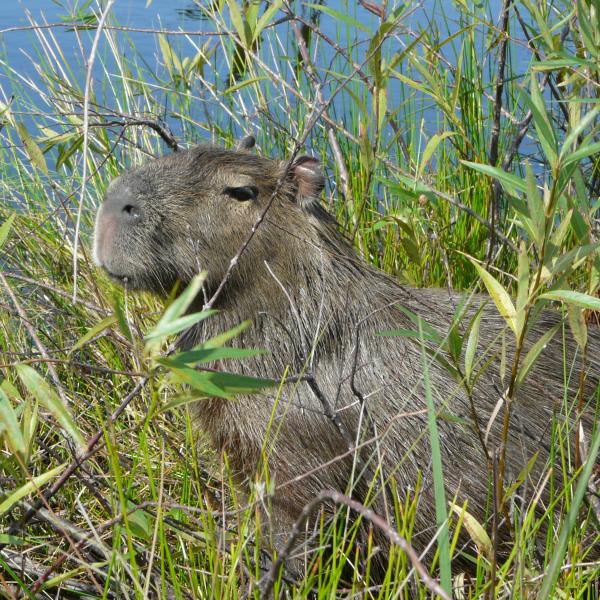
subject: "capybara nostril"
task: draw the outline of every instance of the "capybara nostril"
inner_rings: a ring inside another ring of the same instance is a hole
[[[128,203],[123,206],[122,211],[124,213],[133,220],[137,220],[141,217],[141,213],[138,207],[132,204]]]

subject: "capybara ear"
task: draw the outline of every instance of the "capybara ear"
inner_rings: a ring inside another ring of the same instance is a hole
[[[253,135],[248,135],[237,142],[236,149],[237,151],[250,150],[255,146],[256,141]]]
[[[290,173],[297,187],[296,197],[299,204],[303,206],[318,199],[324,189],[325,181],[322,171],[321,165],[319,160],[315,158],[307,156],[300,156],[291,164]]]

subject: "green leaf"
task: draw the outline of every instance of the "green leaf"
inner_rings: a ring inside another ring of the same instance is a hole
[[[567,308],[568,317],[571,331],[574,338],[581,350],[584,350],[587,344],[587,325],[584,310],[580,307],[568,303]]]
[[[227,392],[235,394],[244,393],[253,393],[265,388],[277,386],[279,382],[274,380],[243,375],[225,372],[211,372],[212,377],[211,381],[223,389]]]
[[[499,282],[487,271],[473,259],[470,256],[469,259],[475,267],[480,277],[484,283],[501,316],[503,317],[513,332],[518,335],[516,316],[516,311],[510,296]]]
[[[553,257],[552,260],[543,266],[541,277],[541,283],[545,283],[553,277],[559,277],[567,274],[581,265],[589,255],[597,251],[600,246],[600,242],[576,247],[568,252],[557,257]]]
[[[190,306],[199,293],[206,278],[206,272],[202,272],[195,276],[185,290],[167,307],[158,323],[145,337],[145,342],[152,342],[161,341],[165,338],[186,329],[216,313],[216,310],[208,310],[188,315],[182,316]],[[146,348],[148,351],[152,345],[147,343]]]
[[[530,271],[529,259],[524,241],[521,241],[518,260],[518,275],[517,298],[516,306],[517,318],[521,322],[519,328],[520,330],[523,325],[524,311],[529,298],[529,269]]]
[[[307,4],[306,6],[312,9],[326,14],[334,19],[334,20],[347,25],[352,29],[357,29],[366,33],[370,33],[371,29],[363,23],[351,17],[346,13],[332,9],[330,7],[318,4]]]
[[[80,450],[86,449],[86,444],[69,410],[62,402],[56,393],[38,373],[32,368],[27,365],[20,364],[15,366],[16,371],[24,385],[32,396],[37,399],[39,403],[52,413],[62,427],[76,443]]]
[[[444,341],[442,335],[421,317],[405,307],[400,305],[396,305],[396,308],[406,315],[418,328],[423,330],[424,339],[429,339],[437,345],[441,347]]]
[[[487,175],[499,181],[507,192],[512,195],[517,195],[516,191],[527,192],[527,183],[520,178],[503,170],[503,169],[484,164],[475,163],[470,161],[460,160],[461,163],[477,171]]]
[[[208,274],[204,271],[194,276],[194,277],[186,288],[165,310],[159,324],[165,322],[170,322],[185,313],[202,288],[202,286]]]
[[[99,334],[103,331],[108,328],[115,323],[116,323],[117,319],[114,315],[110,315],[102,320],[93,327],[88,330],[73,346],[69,351],[68,354],[71,354],[82,347]]]
[[[0,388],[0,432],[6,439],[10,448],[14,453],[25,454],[27,449],[27,444],[24,438],[12,405],[8,397],[2,388]]]
[[[230,94],[260,81],[269,80],[269,78],[265,76],[257,76],[259,77],[250,78],[242,81],[219,93],[223,96]]]
[[[139,509],[132,512],[128,512],[127,517],[126,516],[132,534],[141,539],[146,540],[150,540],[152,535],[152,524],[148,514],[143,509]],[[127,502],[128,511],[132,510],[135,506],[131,502]]]
[[[188,329],[199,322],[219,312],[215,310],[207,310],[196,313],[194,313],[180,317],[170,322],[159,322],[152,331],[147,334],[144,339],[147,342],[166,339],[165,338]]]
[[[210,339],[198,346],[204,348],[214,348],[223,346],[227,342],[232,339],[236,337],[246,329],[252,325],[252,321],[247,320],[236,326],[227,331],[220,334]]]
[[[553,290],[540,295],[539,297],[542,299],[561,301],[567,304],[571,304],[579,307],[596,311],[600,311],[600,298],[595,297],[584,293],[570,290]]]
[[[562,160],[565,155],[569,152],[571,148],[577,141],[579,137],[585,130],[596,118],[600,111],[600,107],[596,107],[596,108],[588,112],[570,131],[564,141],[559,157]]]
[[[484,556],[487,560],[492,561],[494,555],[492,542],[484,528],[474,516],[468,512],[465,508],[458,505],[453,502],[449,503],[450,508],[458,517],[462,519],[463,524],[477,548],[480,555]]]
[[[167,367],[173,367],[177,368],[225,359],[239,359],[256,356],[266,351],[256,349],[234,348],[227,347],[223,348],[204,348],[200,346],[189,351],[178,353],[169,358],[163,358],[157,359],[157,362]]]
[[[560,222],[558,226],[553,233],[550,240],[553,245],[557,249],[561,247],[567,234],[569,230],[571,219],[573,212],[571,208]]]
[[[566,166],[574,162],[578,162],[584,158],[597,153],[600,152],[600,142],[596,142],[594,143],[580,147],[579,149],[566,156],[563,161],[563,166]]]
[[[537,188],[535,177],[532,168],[528,162],[526,168],[527,199],[530,218],[534,235],[533,241],[539,249],[542,247],[545,234],[545,215],[543,199]]]
[[[228,393],[213,383],[210,379],[211,372],[203,371],[198,371],[187,367],[172,369],[169,376],[171,382],[188,385],[195,390],[206,397],[216,397],[226,399],[232,399],[232,394]]]
[[[560,327],[562,323],[558,323],[540,337],[540,338],[530,349],[525,357],[517,375],[516,383],[519,387],[523,382],[534,365],[537,358],[547,345]]]
[[[49,173],[45,158],[40,148],[29,134],[24,124],[22,123],[17,123],[16,128],[25,150],[32,164],[47,176]]]
[[[583,0],[577,0],[577,20],[582,39],[589,53],[595,58],[600,58],[600,48],[594,38],[594,32],[590,26],[593,21],[591,10],[588,10],[586,5]],[[597,11],[595,15],[596,22],[597,24],[598,16]],[[594,68],[598,68],[597,63],[596,63]]]
[[[0,249],[3,246],[8,236],[16,215],[13,212],[0,227]]]
[[[66,464],[63,464],[35,477],[6,497],[0,504],[0,516],[8,511],[18,502],[23,498],[34,492],[43,486],[61,472],[65,468]]]
[[[545,104],[536,78],[534,74],[531,75],[531,98],[524,94],[524,99],[532,112],[534,125],[544,153],[551,167],[556,168],[558,159],[557,148],[557,144],[552,125],[545,108]]]
[[[479,338],[480,325],[483,312],[483,305],[478,311],[473,319],[468,338],[465,353],[464,363],[465,369],[466,380],[468,383],[471,379],[472,370],[473,366]]]
[[[423,386],[427,408],[429,436],[431,451],[431,466],[433,477],[436,523],[438,534],[438,543],[440,566],[440,584],[450,597],[452,591],[449,543],[448,520],[446,505],[440,440],[437,423],[436,411],[431,388],[429,373],[429,366],[423,337],[421,343],[422,356]],[[420,321],[419,329],[420,333],[424,332]]]
[[[231,399],[234,394],[245,393],[254,393],[264,388],[277,385],[277,381],[224,372],[204,371],[200,371],[192,369],[187,368],[179,368],[171,370],[171,380],[177,383],[184,383],[191,386],[194,390],[210,396],[214,396],[227,399]]]
[[[251,41],[246,39],[246,27],[245,29],[243,18],[239,8],[237,0],[228,0],[227,4],[228,4],[231,22],[239,39],[243,46],[248,47],[248,42]]]
[[[428,162],[431,157],[441,142],[445,139],[456,134],[454,133],[455,132],[445,132],[441,134],[434,134],[428,142],[422,155],[417,174],[417,177],[421,177]]]
[[[123,304],[122,298],[119,293],[115,290],[112,297],[112,302],[113,314],[115,318],[115,322],[119,324],[119,329],[130,343],[133,339]]]
[[[253,36],[253,43],[257,39],[265,27],[269,25],[283,4],[283,0],[272,0],[272,2],[262,15],[258,20],[254,29]]]

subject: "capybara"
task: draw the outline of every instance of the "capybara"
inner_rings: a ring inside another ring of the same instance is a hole
[[[289,377],[279,397],[275,391],[239,396],[233,401],[216,398],[200,399],[195,407],[201,428],[207,432],[216,450],[225,454],[239,484],[253,483],[260,461],[267,460],[270,477],[276,485],[268,514],[273,533],[284,539],[303,508],[321,489],[338,489],[367,504],[394,527],[398,517],[391,494],[397,494],[401,504],[408,493],[419,495],[410,543],[422,552],[437,532],[427,405],[423,382],[423,344],[416,335],[385,336],[382,332],[417,329],[416,314],[443,337],[447,335],[458,306],[465,305],[458,331],[460,336],[480,307],[482,312],[476,359],[479,376],[470,391],[443,361],[452,362],[445,352],[431,358],[436,349],[431,330],[425,329],[432,393],[436,412],[446,497],[466,509],[490,531],[489,516],[493,513],[491,467],[501,446],[507,386],[515,339],[490,297],[433,289],[416,289],[401,285],[360,258],[319,201],[325,181],[317,159],[301,155],[290,164],[249,153],[252,144],[242,143],[236,151],[203,145],[154,160],[125,173],[110,183],[96,221],[95,261],[112,277],[131,289],[145,289],[167,296],[178,282],[183,287],[201,270],[208,271],[205,287],[192,308],[199,311],[217,288],[266,205],[271,204],[245,251],[239,258],[214,306],[219,312],[187,332],[179,343],[185,350],[248,319],[253,323],[234,343],[269,351],[227,366],[248,374],[276,379]],[[552,427],[565,426],[574,439],[575,399],[580,363],[567,327],[549,342],[512,401],[506,449],[504,490],[521,475],[520,493],[528,503],[538,492],[543,509],[547,495],[539,488],[549,467],[560,473],[565,465],[551,463]],[[585,424],[590,424],[599,372],[597,360],[600,338],[596,329],[589,328]],[[525,351],[562,318],[558,312],[548,309],[537,316],[528,332]],[[385,542],[378,536],[378,563],[385,569]],[[504,511],[498,515],[498,531],[507,530]],[[502,353],[506,355],[507,375],[501,367]],[[534,465],[525,469],[537,452]]]

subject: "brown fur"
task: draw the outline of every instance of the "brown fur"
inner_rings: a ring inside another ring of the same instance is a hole
[[[278,486],[309,471],[313,474],[274,493],[271,516],[275,532],[285,535],[305,504],[323,487],[349,491],[394,523],[389,481],[393,480],[400,500],[422,480],[412,544],[421,551],[435,534],[435,511],[421,350],[414,339],[377,336],[380,331],[414,327],[398,305],[415,312],[445,335],[461,295],[450,291],[404,288],[358,258],[317,201],[323,182],[315,159],[301,158],[292,167],[273,204],[218,301],[219,314],[189,331],[181,344],[187,348],[248,318],[255,322],[236,343],[248,347],[266,348],[270,352],[231,366],[252,375],[280,378],[287,368],[290,375],[312,372],[319,389],[358,444],[377,434],[378,439],[361,447],[359,460],[335,458],[348,452],[348,444],[332,421],[325,416],[322,404],[306,381],[285,385],[267,443],[270,475]],[[283,164],[244,152],[201,147],[158,159],[124,174],[109,185],[106,202],[97,217],[96,262],[131,287],[168,293],[178,279],[184,286],[201,268],[208,271],[206,295],[213,293],[283,173]],[[552,421],[564,422],[564,406],[572,406],[573,393],[563,405],[565,363],[574,388],[580,363],[571,340],[564,347],[560,330],[522,387],[514,404],[507,453],[507,479],[512,482],[536,451],[541,453],[520,492],[529,503],[549,465]],[[468,510],[483,523],[489,498],[489,468],[473,424],[471,407],[464,390],[435,360],[429,365],[435,404],[441,415],[438,422],[447,498],[468,503]],[[254,480],[274,404],[274,392],[228,400],[211,399],[198,402],[197,415],[217,450],[225,451],[241,483]],[[506,325],[487,296],[472,297],[464,322],[485,302],[477,357],[497,355],[475,388],[474,399],[479,426],[484,430],[505,387],[500,378],[500,333]],[[588,382],[595,387],[600,374],[596,360],[600,339],[596,331],[590,331]],[[549,311],[540,314],[528,336],[529,345],[560,318]],[[246,186],[258,190],[257,198],[240,202],[223,190]],[[490,430],[489,449],[498,448],[503,409]],[[506,330],[510,366],[512,333]],[[369,497],[368,487],[374,477],[378,483]],[[351,386],[356,357],[355,386]]]

